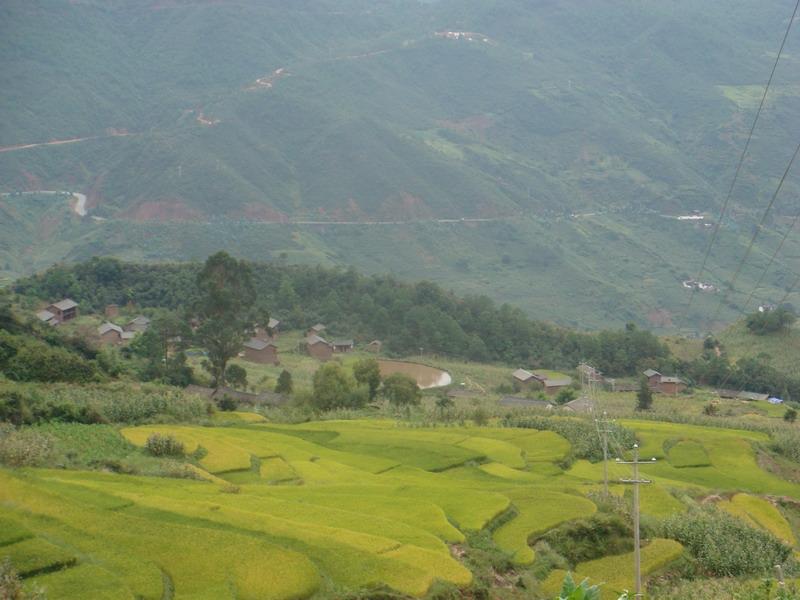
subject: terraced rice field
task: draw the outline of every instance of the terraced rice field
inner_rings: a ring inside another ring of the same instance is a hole
[[[51,598],[300,599],[320,594],[335,597],[347,590],[387,587],[407,596],[423,596],[437,580],[466,587],[473,577],[454,550],[472,532],[488,527],[496,544],[521,566],[537,559],[530,542],[564,521],[591,516],[597,509],[587,494],[598,490],[603,467],[578,460],[566,471],[557,466],[570,450],[567,441],[553,432],[482,427],[412,428],[391,421],[332,421],[287,425],[236,419],[224,426],[153,425],[123,429],[124,438],[140,447],[152,433],[170,434],[183,441],[189,453],[201,448],[197,480],[154,478],[89,471],[49,470],[0,470],[0,559],[8,555],[29,582],[45,586]],[[627,422],[640,436],[643,454],[660,459],[641,470],[656,483],[642,489],[642,512],[658,518],[685,509],[670,490],[730,491],[731,500],[721,503],[725,509],[795,545],[792,527],[761,494],[800,495],[800,488],[758,468],[751,443],[762,439],[760,434],[642,422]],[[577,565],[576,574],[607,582],[609,591],[629,587],[632,561],[628,555],[611,556]],[[681,554],[681,545],[669,540],[649,540],[644,550],[645,573],[658,571]],[[611,464],[612,493],[623,495],[623,486],[612,483],[629,474],[624,466]],[[564,574],[556,570],[543,587],[554,586]]]

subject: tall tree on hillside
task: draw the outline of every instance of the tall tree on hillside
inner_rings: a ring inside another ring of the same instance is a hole
[[[243,261],[238,261],[222,250],[208,258],[196,281],[199,294],[197,313],[200,323],[196,333],[197,340],[208,351],[208,360],[203,364],[211,375],[215,388],[224,385],[227,365],[230,359],[237,355],[253,328],[256,294],[250,267]]]
[[[648,410],[651,408],[653,400],[652,391],[649,386],[649,383],[647,377],[641,377],[640,386],[637,395],[637,410]]]

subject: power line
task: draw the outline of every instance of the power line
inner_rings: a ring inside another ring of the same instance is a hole
[[[742,167],[751,142],[754,131],[758,122],[779,62],[795,18],[800,7],[800,0],[797,0],[785,32],[762,97],[752,124],[743,150],[740,157],[731,183],[713,231],[712,237],[706,248],[702,263],[695,280],[700,281],[704,272],[712,248],[718,236],[719,230],[725,215]],[[697,288],[693,287],[687,307],[687,311],[691,306]]]
[[[758,236],[778,196],[800,150],[800,144],[798,144],[780,180],[778,185],[769,202],[752,236],[746,251],[735,272],[734,275],[719,302],[712,316],[711,322],[715,320],[721,308],[723,303],[727,298],[730,291],[734,289],[736,282]]]
[[[769,269],[772,265],[787,239],[789,235],[794,229],[800,217],[800,211],[795,216],[790,226],[782,237],[780,242],[770,258],[767,265],[763,269],[759,278],[756,284],[748,296],[743,305],[743,310],[746,311],[747,306],[762,283]]]

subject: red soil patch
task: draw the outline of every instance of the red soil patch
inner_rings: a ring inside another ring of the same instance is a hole
[[[237,214],[246,219],[264,222],[273,222],[288,223],[288,217],[285,213],[262,204],[254,203],[247,203]]]
[[[433,216],[431,209],[425,203],[423,199],[415,196],[407,192],[404,192],[398,196],[394,196],[387,199],[383,203],[381,209],[382,213],[386,214],[389,219],[402,220],[429,219]]]
[[[450,120],[441,120],[437,122],[443,128],[455,131],[462,134],[473,134],[483,138],[488,130],[494,125],[494,120],[490,117],[486,115],[475,115],[459,120],[452,121]]]
[[[672,327],[673,325],[671,313],[665,309],[657,309],[649,312],[647,316],[648,320],[654,325],[660,327]]]
[[[143,222],[150,221],[195,221],[204,220],[204,215],[200,212],[190,207],[182,200],[162,200],[158,201],[147,201],[140,204],[126,213],[125,216],[130,219]]]

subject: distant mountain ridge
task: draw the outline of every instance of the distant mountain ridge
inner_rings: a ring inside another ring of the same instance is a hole
[[[617,0],[601,3],[508,0],[500,4],[450,0],[422,3],[399,0],[193,2],[189,1],[87,2],[9,0],[0,10],[0,192],[59,189],[86,194],[89,219],[44,214],[1,197],[0,271],[24,274],[54,261],[107,253],[146,260],[198,258],[221,246],[253,258],[286,256],[294,262],[355,265],[364,270],[436,279],[463,292],[482,292],[518,304],[538,317],[589,328],[632,321],[667,331],[707,328],[715,299],[706,298],[692,314],[682,312],[686,294],[680,282],[694,276],[709,234],[703,225],[666,219],[696,210],[713,220],[725,192],[788,15],[786,8],[750,0],[645,4]],[[783,168],[800,113],[800,81],[793,35],[751,150],[718,251],[711,255],[709,280],[721,287],[741,254],[751,227]],[[791,179],[753,259],[763,264],[796,207],[797,179]],[[791,240],[763,289],[769,299],[779,298],[796,268],[800,247]],[[743,297],[734,293],[721,318],[731,319]],[[740,279],[743,289],[759,275],[756,263]]]

